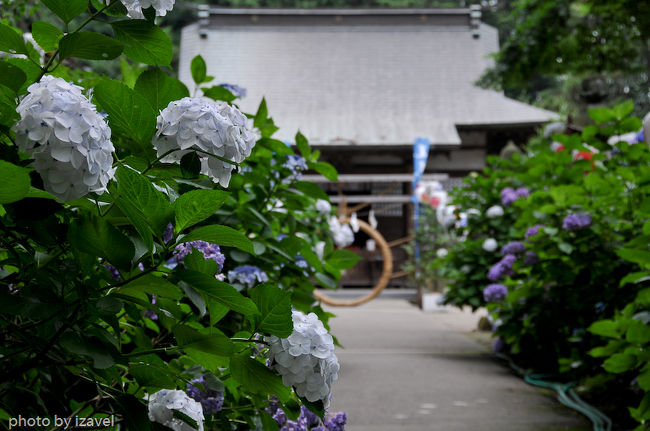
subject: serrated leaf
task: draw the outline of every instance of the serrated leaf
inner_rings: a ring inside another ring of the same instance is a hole
[[[15,92],[18,92],[25,82],[27,77],[24,71],[18,67],[6,62],[2,61],[0,64],[0,84],[5,86],[9,88]]]
[[[191,74],[194,81],[197,85],[205,81],[207,73],[207,69],[206,64],[202,56],[198,55],[192,59],[191,64]]]
[[[351,250],[339,249],[341,250],[336,250],[331,254],[327,260],[327,263],[331,265],[340,270],[343,270],[353,268],[362,258]]]
[[[650,342],[650,327],[642,322],[636,320],[632,320],[629,325],[625,336],[626,340],[631,343],[634,344],[644,345]]]
[[[179,278],[191,286],[205,298],[206,302],[209,300],[214,300],[243,315],[248,316],[259,314],[257,307],[251,299],[244,296],[232,286],[226,283],[217,280],[214,276],[195,271],[181,269],[177,269],[176,273]]]
[[[203,334],[193,328],[183,325],[178,325],[173,331],[175,337],[180,347],[187,352],[197,351],[219,356],[231,356],[233,349],[233,345],[232,341],[216,328],[210,328],[211,334]]]
[[[131,291],[145,292],[154,295],[178,300],[182,298],[182,293],[179,287],[163,278],[150,274],[148,274],[135,279],[123,286],[117,289],[117,292],[128,294]]]
[[[72,222],[68,232],[68,238],[73,247],[85,253],[102,257],[111,264],[121,269],[129,269],[135,252],[135,248],[132,242],[120,231],[102,218],[91,216],[84,219],[78,219]]]
[[[161,29],[157,26],[150,23],[145,20],[134,20],[130,19],[121,21],[112,22],[111,25],[115,33],[115,38],[124,44],[124,54],[133,60],[150,65],[168,66],[171,62],[173,49],[171,41],[168,35]]]
[[[47,52],[52,51],[58,48],[59,41],[64,35],[62,31],[53,25],[43,21],[37,21],[32,24],[32,34],[35,40],[41,48]]]
[[[155,111],[161,110],[167,107],[170,102],[184,98],[189,96],[189,92],[186,86],[180,81],[168,75],[158,68],[154,68],[146,71],[140,74],[134,86],[134,90],[144,96],[148,100]]]
[[[67,24],[67,23],[84,12],[88,6],[88,0],[42,0],[42,3]]]
[[[268,284],[261,284],[250,290],[249,294],[254,303],[256,304],[261,316],[257,321],[257,331],[275,335],[281,338],[286,338],[293,332],[293,325],[291,307],[291,292]]]
[[[150,104],[143,96],[119,82],[112,80],[104,79],[96,86],[94,94],[100,105],[108,114],[108,121],[114,136],[120,135],[135,143],[128,147],[137,152],[143,152],[152,151],[151,141],[156,129],[156,115]]]
[[[335,168],[330,164],[326,162],[309,162],[308,165],[309,168],[314,170],[322,175],[331,181],[336,181],[338,178],[338,174]]]
[[[650,266],[650,252],[645,250],[635,249],[619,249],[615,251],[619,256],[628,261],[636,263],[642,266]]]
[[[293,155],[294,153],[292,149],[287,145],[283,142],[279,140],[270,138],[262,138],[255,144],[266,148],[280,155]]]
[[[128,370],[130,375],[134,377],[138,384],[149,389],[152,392],[158,389],[171,388],[176,386],[173,378],[166,372],[165,368],[152,366],[148,364],[130,364]]]
[[[227,192],[216,190],[193,190],[182,195],[175,201],[173,206],[175,214],[175,232],[181,232],[185,229],[198,223],[213,215],[218,210],[229,195]]]
[[[307,159],[308,160],[310,159],[311,151],[307,140],[305,136],[304,136],[299,130],[295,136],[295,138],[296,144],[303,158]]]
[[[201,240],[220,245],[221,246],[230,246],[235,247],[250,254],[254,254],[254,248],[252,242],[241,232],[229,227],[220,225],[210,225],[208,226],[203,226],[193,230],[182,239],[183,242],[187,242],[197,240]]]
[[[0,160],[0,184],[3,184],[0,188],[0,204],[3,204],[15,202],[27,196],[31,187],[31,182],[28,169],[20,167],[8,162]]]
[[[291,395],[291,390],[282,384],[282,379],[262,364],[244,354],[231,357],[230,362],[230,370],[233,378],[243,385],[245,389],[251,392],[265,395],[270,394],[276,395],[280,401],[287,402]]]
[[[609,372],[614,373],[621,373],[629,370],[636,365],[636,356],[631,354],[625,353],[616,353],[606,360],[603,364],[603,368]]]
[[[215,86],[207,88],[201,88],[204,96],[217,101],[224,101],[230,103],[237,98],[232,92],[225,88],[221,86]]]
[[[594,322],[587,330],[593,334],[611,338],[620,338],[619,325],[614,321],[607,319]]]
[[[103,34],[91,32],[80,32],[68,34],[59,41],[59,56],[60,60],[72,57],[95,60],[110,60],[119,56],[122,52],[124,48],[123,44]]]
[[[16,32],[13,28],[6,25],[0,23],[0,51],[9,53],[28,54],[26,46],[20,34]]]

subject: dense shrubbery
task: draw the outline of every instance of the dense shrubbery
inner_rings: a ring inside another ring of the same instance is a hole
[[[130,1],[128,11],[116,0],[106,6],[97,0],[43,1],[61,20],[59,27],[45,22],[33,22],[32,33],[42,52],[12,27],[0,23],[0,127],[0,299],[2,342],[0,349],[0,418],[3,428],[17,418],[113,417],[122,429],[278,429],[280,425],[294,429],[343,429],[345,415],[323,417],[338,369],[332,337],[327,334],[329,313],[324,312],[311,294],[316,285],[334,287],[341,271],[356,264],[357,256],[347,250],[335,250],[327,220],[331,212],[326,194],[315,184],[300,181],[301,170],[312,169],[334,179],[337,172],[312,151],[302,134],[295,137],[299,153],[271,136],[276,130],[263,101],[256,115],[245,116],[232,103],[237,97],[225,86],[204,87],[203,93],[212,99],[190,98],[187,87],[165,71],[171,60],[171,41],[154,23],[154,18],[170,10],[173,1],[154,1],[140,13],[138,1]],[[65,58],[112,59],[122,54],[149,67],[128,69],[122,82],[67,68]],[[312,324],[314,335],[300,340],[300,360],[293,364],[277,352],[270,358],[269,343],[289,343],[305,331]],[[211,81],[199,56],[192,63],[192,74],[197,86]],[[91,19],[113,37],[82,30]],[[313,371],[302,380],[286,377],[288,372],[303,372],[307,362]],[[271,416],[281,408],[283,421]]]
[[[456,305],[487,306],[494,322],[495,348],[513,357],[518,363],[536,371],[560,375],[562,379],[581,380],[588,386],[608,382],[607,387],[621,395],[616,401],[620,410],[632,405],[632,414],[641,424],[650,417],[650,390],[650,357],[646,351],[650,338],[647,282],[650,253],[648,249],[650,206],[650,151],[645,143],[621,141],[618,136],[641,129],[641,120],[629,116],[633,106],[629,102],[611,109],[601,108],[590,111],[595,124],[577,133],[535,138],[529,144],[524,155],[515,154],[510,160],[491,157],[482,174],[468,176],[463,187],[451,193],[456,213],[470,213],[466,227],[459,227],[457,236],[467,238],[450,247],[448,256],[433,263],[442,275],[452,280],[446,293],[448,302]]]

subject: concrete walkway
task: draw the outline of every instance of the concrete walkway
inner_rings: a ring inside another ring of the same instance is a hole
[[[421,431],[426,430],[449,431],[556,431],[562,430],[586,431],[591,429],[588,422],[579,415],[559,404],[552,396],[526,384],[491,356],[487,343],[478,341],[480,337],[474,332],[479,316],[453,308],[449,312],[424,313],[404,299],[380,298],[356,308],[327,308],[338,316],[331,320],[332,332],[345,348],[337,348],[341,369],[338,382],[334,385],[331,411],[345,410],[348,415],[347,431]]]

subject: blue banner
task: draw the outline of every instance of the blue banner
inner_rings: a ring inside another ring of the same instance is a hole
[[[411,199],[414,204],[414,228],[416,231],[418,227],[419,209],[419,204],[415,192],[416,188],[424,173],[430,148],[430,141],[426,138],[416,138],[413,145],[413,179],[412,186],[413,192]],[[419,258],[419,246],[417,242],[417,237],[416,235],[415,246],[415,257],[417,261]]]

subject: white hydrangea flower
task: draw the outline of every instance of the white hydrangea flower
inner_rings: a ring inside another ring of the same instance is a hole
[[[439,223],[445,227],[449,227],[454,224],[456,220],[454,214],[456,207],[453,205],[439,205],[436,210],[436,216]]]
[[[265,341],[269,344],[270,358],[275,370],[282,376],[283,383],[288,386],[294,386],[297,394],[312,402],[321,400],[326,408],[330,403],[332,383],[338,379],[339,363],[334,351],[333,338],[327,331],[322,323],[314,313],[305,314],[299,311],[293,310],[292,315],[294,330],[288,338],[281,339],[275,336],[265,337]]]
[[[348,224],[342,225],[339,221],[337,217],[333,216],[328,220],[329,227],[332,234],[335,245],[342,248],[346,247],[350,245],[354,242],[354,233]]]
[[[322,199],[318,199],[315,204],[316,210],[322,215],[329,215],[331,212],[331,204],[327,201]]]
[[[436,256],[439,258],[443,258],[447,256],[448,252],[448,250],[444,248],[441,248],[436,251]]]
[[[146,9],[153,6],[157,16],[165,16],[167,12],[171,11],[174,6],[175,0],[120,0],[127,10],[127,14],[130,18],[137,19],[144,19],[143,9]],[[101,0],[104,4],[108,4],[108,0]]]
[[[314,251],[317,256],[321,261],[323,260],[326,243],[323,241],[318,241],[314,246]]]
[[[111,131],[103,117],[97,113],[96,108],[82,93],[83,88],[46,74],[39,82],[30,85],[28,92],[16,109],[21,118],[13,128],[16,133],[16,142],[20,150],[27,153],[34,159],[33,166],[43,179],[45,189],[60,199],[66,201],[79,198],[90,192],[103,193],[109,181],[114,175],[112,151],[115,149],[110,141]]]
[[[251,121],[237,109],[224,102],[198,97],[186,97],[180,100],[171,102],[160,114],[157,119],[157,132],[153,142],[159,157],[172,150],[176,150],[161,159],[165,164],[179,162],[184,155],[198,149],[206,153],[196,152],[201,162],[201,173],[208,175],[224,187],[228,186],[234,165],[207,155],[212,154],[240,163],[249,156],[257,138],[253,130]]]
[[[499,205],[495,205],[491,207],[486,211],[487,218],[494,218],[503,216],[504,212],[503,208]]]
[[[485,251],[492,252],[496,250],[498,246],[498,245],[497,241],[493,238],[488,238],[483,242],[482,247]]]
[[[173,410],[178,410],[192,419],[197,423],[198,427],[198,431],[204,431],[203,423],[204,419],[202,404],[191,398],[184,392],[180,390],[168,390],[164,389],[157,392],[149,397],[148,412],[148,416],[151,421],[160,423],[176,431],[197,431],[197,429],[191,426],[185,422],[173,416]]]

